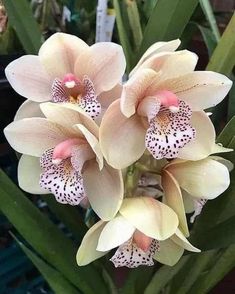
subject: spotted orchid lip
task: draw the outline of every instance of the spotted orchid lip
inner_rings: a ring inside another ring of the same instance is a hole
[[[69,139],[61,143],[54,148],[45,151],[40,160],[40,164],[43,171],[40,177],[40,186],[50,191],[55,197],[57,201],[64,204],[77,205],[86,197],[83,184],[82,169],[85,162],[95,157],[95,155],[88,144],[78,145],[80,140],[76,138],[74,139]],[[60,155],[60,158],[54,157]]]
[[[192,112],[189,106],[183,101],[179,101],[178,111],[173,112],[165,107],[161,107],[156,116],[150,120],[149,127],[146,132],[145,143],[146,147],[156,160],[157,159],[167,158],[169,159],[177,157],[179,150],[195,138],[195,130],[190,124]]]
[[[194,203],[194,213],[190,218],[190,222],[193,223],[194,223],[195,220],[197,216],[201,214],[203,208],[207,201],[207,199],[202,199],[196,200],[195,198]]]
[[[153,258],[156,252],[160,250],[160,244],[158,240],[152,240],[152,241],[148,249],[149,250],[144,251],[140,248],[137,245],[133,240],[132,238],[126,242],[120,246],[119,246],[114,255],[110,260],[111,261],[112,261],[115,267],[120,267],[125,266],[129,268],[135,268],[141,265],[145,265],[150,266],[154,265]]]

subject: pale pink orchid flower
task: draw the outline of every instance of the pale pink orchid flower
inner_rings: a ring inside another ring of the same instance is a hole
[[[82,40],[75,36],[63,33],[56,33],[46,40],[39,50],[38,56],[32,55],[26,55],[19,58],[9,64],[5,70],[7,78],[14,90],[21,95],[30,100],[23,103],[17,116],[22,118],[40,113],[38,102],[52,101],[57,103],[70,102],[80,107],[94,119],[100,114],[102,107],[102,102],[99,98],[102,93],[109,91],[115,87],[120,82],[126,66],[124,53],[120,45],[110,42],[102,42],[89,46]]]
[[[203,207],[207,201],[215,198],[222,194],[229,186],[230,180],[229,172],[233,166],[231,162],[220,157],[216,156],[209,156],[209,157],[196,161],[192,161],[175,159],[168,163],[163,169],[161,182],[163,189],[163,202],[173,209],[176,212],[179,219],[179,227],[185,236],[189,236],[188,226],[187,224],[186,213],[190,213],[194,211],[194,213],[191,218],[191,222],[194,222],[196,216],[200,214]]]
[[[80,266],[85,265],[108,253],[112,249],[118,247],[115,253],[110,260],[112,261],[115,267],[125,266],[130,268],[134,268],[141,265],[152,266],[155,260],[168,265],[173,265],[179,260],[183,253],[184,249],[196,252],[201,251],[190,244],[178,228],[178,220],[176,214],[166,205],[150,197],[125,198],[119,212],[112,221],[106,222],[100,221],[90,228],[84,237],[77,253],[77,262]]]
[[[93,209],[101,219],[108,220],[115,216],[121,205],[123,197],[123,184],[121,172],[111,167],[104,161],[99,145],[98,136],[99,129],[95,122],[86,114],[73,104],[59,104],[48,102],[40,105],[45,118],[27,118],[13,122],[5,128],[4,132],[7,139],[11,146],[18,152],[23,154],[20,159],[18,169],[18,176],[19,186],[27,192],[34,194],[43,194],[52,193],[58,202],[65,204],[77,205],[87,197]]]
[[[198,160],[209,155],[202,151],[208,150],[207,145],[211,143],[210,137],[214,135],[214,129],[207,114],[203,110],[219,103],[226,95],[231,87],[232,83],[227,77],[218,73],[206,71],[194,71],[198,59],[196,54],[186,50],[175,52],[159,52],[152,50],[136,67],[129,80],[123,86],[121,98],[112,103],[103,117],[100,129],[100,143],[103,154],[109,164],[116,168],[125,168],[140,158],[146,149],[157,159],[166,158],[170,159],[178,157],[184,159]],[[218,150],[219,146],[209,146]],[[193,152],[198,150],[201,152]]]

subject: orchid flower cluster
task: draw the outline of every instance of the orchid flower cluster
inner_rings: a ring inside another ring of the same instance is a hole
[[[191,222],[199,215],[206,201],[216,198],[228,188],[230,182],[229,173],[233,166],[230,162],[215,154],[232,151],[214,142],[216,138],[214,127],[205,109],[216,105],[226,96],[232,84],[228,78],[218,73],[206,71],[195,71],[198,57],[194,53],[186,50],[174,51],[180,46],[180,41],[158,42],[152,45],[141,58],[130,74],[127,82],[121,83],[122,77],[125,71],[125,57],[121,46],[110,42],[99,43],[89,46],[77,37],[62,33],[55,33],[41,46],[38,56],[30,55],[23,56],[9,64],[6,69],[6,76],[14,90],[27,99],[19,109],[13,122],[5,128],[5,135],[11,146],[22,155],[19,161],[18,172],[19,185],[24,190],[33,194],[53,194],[57,201],[63,204],[91,207],[100,220],[88,230],[77,252],[77,265],[85,265],[115,249],[110,259],[116,267],[124,266],[132,268],[142,265],[151,266],[155,261],[172,266],[179,260],[185,250],[199,252],[187,239],[189,232],[186,214],[191,213]]]

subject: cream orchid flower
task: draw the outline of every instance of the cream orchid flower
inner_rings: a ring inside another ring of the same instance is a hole
[[[189,161],[177,159],[173,160],[163,168],[161,181],[164,193],[163,196],[163,202],[173,209],[177,213],[179,220],[179,228],[184,232],[185,236],[189,236],[188,228],[185,213],[195,211],[194,215],[190,218],[192,223],[197,215],[199,215],[206,201],[216,198],[228,188],[230,183],[229,171],[227,166],[232,164],[230,162],[219,157],[208,156],[210,157],[197,161]],[[190,204],[190,211],[189,207]]]
[[[46,118],[29,118],[16,121],[7,126],[4,131],[7,139],[11,146],[17,151],[23,154],[20,160],[18,170],[18,178],[20,187],[25,191],[36,194],[45,194],[51,192],[59,203],[77,205],[87,196],[92,207],[101,219],[108,220],[112,218],[118,211],[122,202],[123,194],[123,185],[121,172],[110,167],[103,160],[99,145],[98,136],[98,128],[94,121],[86,114],[74,105],[70,104],[57,104],[48,102],[41,104],[41,110]]]
[[[101,102],[98,97],[104,92],[111,90],[120,82],[125,70],[125,57],[121,46],[110,42],[99,43],[89,46],[83,41],[75,36],[62,33],[56,33],[46,40],[44,44],[40,48],[38,56],[28,55],[19,58],[9,64],[5,70],[7,79],[16,92],[32,101],[27,101],[22,105],[19,116],[28,116],[29,109],[34,112],[39,106],[33,102],[43,102],[52,100],[54,102],[71,102],[79,106],[94,119],[101,113]]]
[[[214,136],[214,128],[203,109],[216,105],[225,97],[231,87],[232,83],[228,78],[220,74],[213,72],[206,72],[194,71],[197,61],[197,56],[193,53],[186,50],[175,52],[165,52],[149,54],[137,66],[130,78],[123,87],[122,95],[120,99],[112,103],[103,117],[100,130],[100,142],[102,151],[107,161],[112,166],[116,168],[124,168],[139,159],[147,148],[150,153],[157,159],[166,158],[177,158],[196,160],[209,156],[203,152],[204,149],[208,150],[207,146],[211,141],[211,137]],[[194,154],[195,149],[201,151]],[[215,147],[213,142],[211,149]],[[199,158],[198,154],[204,157]]]
[[[176,214],[166,205],[150,197],[138,197],[136,198],[128,198],[124,199],[123,204],[118,215],[115,218],[108,222],[101,221],[95,224],[86,234],[77,253],[77,261],[78,265],[85,265],[106,254],[112,249],[119,247],[111,259],[115,267],[125,266],[132,268],[142,265],[146,265],[150,266],[154,264],[153,259],[166,264],[172,265],[176,263],[183,254],[184,249],[197,252],[200,250],[192,246],[178,229],[178,220]]]

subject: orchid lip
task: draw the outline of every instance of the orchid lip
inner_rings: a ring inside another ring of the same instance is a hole
[[[64,159],[66,159],[70,157],[72,153],[72,148],[77,145],[80,145],[81,143],[81,139],[77,138],[72,138],[74,139],[68,139],[58,144],[54,149],[52,157],[52,163],[56,165],[58,165]]]

